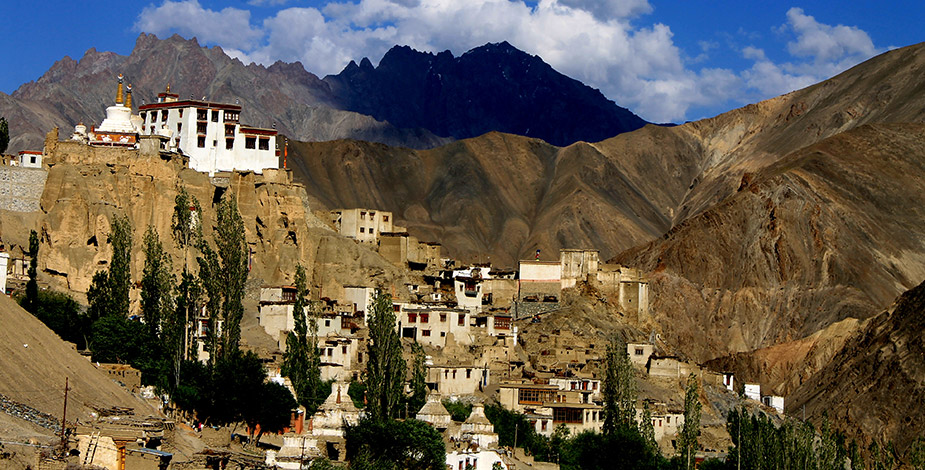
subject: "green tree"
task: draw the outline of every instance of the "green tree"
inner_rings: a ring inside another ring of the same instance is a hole
[[[171,231],[177,246],[183,250],[184,258],[183,269],[177,295],[177,317],[183,319],[183,333],[181,347],[184,359],[192,357],[191,338],[191,324],[196,321],[201,293],[200,285],[190,272],[189,259],[190,249],[200,246],[202,238],[201,224],[200,220],[202,211],[198,199],[188,193],[185,188],[181,186],[175,199],[175,204],[171,227]]]
[[[425,361],[426,357],[422,346],[415,341],[412,345],[413,361],[410,385],[411,395],[408,399],[408,407],[412,417],[423,407],[426,401],[427,392],[426,381],[426,368]]]
[[[37,293],[34,315],[50,329],[60,336],[64,340],[74,343],[78,349],[85,349],[88,337],[90,333],[89,329],[90,325],[85,315],[81,314],[81,309],[77,301],[67,294],[49,290],[44,290]],[[23,308],[26,301],[25,295],[16,298]]]
[[[450,414],[452,419],[457,422],[463,422],[471,415],[472,405],[461,401],[452,401],[448,399],[444,399],[442,402],[445,408]]]
[[[698,448],[698,438],[700,430],[700,426],[701,410],[702,406],[699,399],[699,387],[697,377],[693,373],[689,376],[686,389],[684,407],[684,422],[678,436],[679,450],[679,454],[685,469],[689,469],[693,468],[694,460],[694,455]]]
[[[112,299],[111,306],[114,310],[110,313],[127,317],[129,313],[129,293],[131,285],[131,254],[133,234],[131,224],[128,217],[116,215],[111,221],[111,230],[107,240],[112,245],[113,253],[108,276],[109,288]]]
[[[111,290],[111,285],[109,279],[109,271],[102,270],[94,273],[91,283],[87,293],[88,306],[88,317],[92,323],[103,317],[110,315],[115,309],[113,305],[113,296]]]
[[[174,325],[173,290],[174,279],[170,260],[161,243],[157,231],[153,226],[149,226],[145,233],[143,240],[143,248],[145,259],[141,284],[141,308],[142,316],[149,330],[150,335],[170,342],[170,349],[179,348],[173,342],[179,340],[178,325]]]
[[[4,153],[7,150],[9,142],[9,131],[8,124],[5,117],[0,117],[0,154]]]
[[[244,408],[244,419],[252,433],[259,424],[259,431],[252,441],[257,445],[262,434],[267,432],[274,433],[280,432],[290,425],[292,412],[298,405],[290,392],[285,386],[272,382],[263,382],[259,397],[254,406]]]
[[[245,292],[245,285],[248,275],[248,258],[249,250],[246,242],[243,220],[237,208],[235,197],[230,193],[225,195],[217,211],[217,228],[215,239],[218,255],[221,260],[220,277],[223,281],[222,288],[223,292],[221,310],[223,324],[219,349],[219,355],[224,355],[239,349],[240,336],[241,332],[240,325],[244,313],[243,300]]]
[[[350,469],[391,470],[446,470],[446,452],[441,434],[434,428],[428,424],[415,419],[400,421],[389,419],[377,420],[370,418],[363,418],[356,426],[349,426],[345,433],[347,448],[347,457],[351,462]]]
[[[396,320],[390,295],[378,289],[373,300],[372,314],[369,320],[369,341],[366,377],[368,408],[371,419],[378,421],[385,421],[395,416],[402,396],[405,372],[405,362],[402,357],[402,348],[398,334],[395,328]]]
[[[223,280],[221,274],[221,269],[216,252],[204,242],[200,246],[201,256],[196,259],[199,265],[199,281],[206,299],[205,305],[208,318],[208,325],[206,333],[206,350],[209,354],[209,364],[214,364],[220,353],[219,348],[218,323],[221,313],[223,293]]]
[[[196,357],[196,351],[191,347],[192,339],[193,327],[198,314],[198,309],[201,304],[202,292],[202,288],[199,280],[184,268],[180,282],[176,290],[177,294],[175,304],[175,322],[179,327],[180,340],[181,342],[178,352],[182,360],[192,359]]]
[[[296,266],[295,281],[296,294],[293,306],[294,328],[288,335],[286,339],[286,352],[284,353],[281,373],[290,378],[297,395],[300,404],[305,407],[308,416],[312,415],[327,396],[324,391],[320,374],[320,357],[317,345],[317,318],[314,307],[308,306],[312,318],[306,319],[307,276],[304,267],[300,264]]]
[[[643,405],[643,409],[641,421],[639,428],[640,433],[642,436],[644,441],[651,452],[658,452],[658,445],[656,441],[653,420],[649,404],[646,400]]]
[[[627,352],[625,343],[615,336],[608,345],[605,355],[603,377],[602,392],[604,403],[604,418],[603,431],[605,435],[615,432],[618,428],[636,429],[636,404],[637,396],[635,374]]]
[[[37,310],[38,293],[37,278],[37,264],[39,248],[39,242],[36,230],[30,230],[29,249],[30,262],[28,272],[28,281],[26,287],[26,293],[23,305],[24,309],[31,313],[35,314]]]

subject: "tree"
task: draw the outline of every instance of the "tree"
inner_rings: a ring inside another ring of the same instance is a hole
[[[412,345],[413,361],[411,379],[410,383],[411,395],[408,399],[408,408],[413,415],[425,405],[427,392],[426,381],[426,375],[425,354],[422,346],[415,341]]]
[[[170,348],[178,347],[172,343],[180,338],[176,332],[178,326],[174,324],[173,300],[172,295],[174,281],[170,259],[164,250],[156,230],[153,226],[149,226],[144,236],[143,245],[145,260],[141,285],[141,307],[142,315],[151,335],[170,342]]]
[[[653,420],[649,404],[646,400],[643,405],[642,417],[639,429],[644,442],[646,443],[648,449],[652,452],[658,452],[658,445],[656,441]]]
[[[244,314],[243,300],[245,292],[245,285],[248,274],[248,249],[246,241],[243,220],[238,210],[234,196],[229,193],[222,200],[217,212],[217,220],[218,224],[215,239],[218,255],[221,260],[220,278],[223,282],[222,287],[222,301],[221,310],[223,325],[219,349],[219,355],[224,355],[239,349],[240,335],[240,324]]]
[[[35,314],[37,310],[38,293],[37,278],[37,263],[39,247],[39,242],[37,234],[35,230],[30,230],[29,249],[30,262],[28,272],[28,281],[26,287],[26,293],[23,305],[24,309],[31,313]]]
[[[4,153],[7,150],[9,142],[9,130],[7,121],[4,117],[0,117],[0,154]]]
[[[300,404],[306,408],[306,414],[311,416],[328,395],[324,393],[320,372],[320,358],[317,346],[317,318],[314,307],[308,307],[312,314],[309,322],[306,318],[306,309],[307,281],[304,267],[300,264],[296,266],[295,283],[296,293],[293,307],[294,327],[286,339],[286,352],[284,353],[281,373],[290,378],[297,395]]]
[[[129,220],[125,215],[120,216],[116,215],[111,221],[111,230],[107,240],[112,245],[113,253],[109,271],[108,279],[113,311],[111,313],[127,317],[129,313],[129,294],[131,283],[131,270],[132,227]]]
[[[200,246],[201,256],[196,259],[199,265],[199,280],[206,298],[206,311],[208,315],[208,325],[206,333],[206,350],[209,354],[209,363],[214,364],[219,355],[218,319],[221,313],[223,290],[223,281],[221,275],[221,269],[217,254],[203,241]]]
[[[347,457],[351,462],[351,469],[438,470],[446,470],[446,451],[441,434],[434,428],[428,424],[415,419],[400,421],[389,419],[379,421],[370,417],[362,419],[356,426],[349,426],[346,430]]]
[[[605,435],[615,432],[618,428],[636,429],[636,404],[637,396],[635,374],[627,352],[625,343],[619,338],[614,337],[607,346],[604,364],[602,391],[604,402],[604,418],[603,431]]]
[[[34,303],[35,307],[34,316],[41,321],[64,340],[74,343],[79,350],[85,349],[90,326],[86,316],[81,313],[80,305],[69,294],[48,290],[44,290],[37,293],[38,297]],[[24,295],[16,299],[25,309],[26,296]]]
[[[264,382],[260,391],[260,396],[255,405],[244,409],[244,418],[252,433],[259,424],[259,431],[253,441],[257,445],[262,434],[266,432],[275,433],[280,432],[290,425],[292,412],[298,405],[290,392],[285,386],[272,382]]]
[[[684,410],[684,422],[678,437],[679,451],[684,467],[689,470],[693,468],[694,458],[694,454],[698,447],[698,439],[702,406],[699,399],[699,389],[697,377],[693,373],[689,376],[685,395]]]
[[[200,246],[202,238],[200,218],[201,214],[201,207],[198,199],[191,195],[181,186],[175,199],[175,205],[172,219],[171,230],[174,240],[184,253],[183,271],[181,275],[181,282],[178,287],[177,312],[178,319],[182,318],[183,322],[181,350],[184,358],[191,358],[191,332],[190,323],[196,320],[201,294],[200,285],[192,275],[189,268],[189,248]]]
[[[396,322],[391,296],[378,289],[373,300],[372,317],[369,321],[369,340],[366,379],[369,414],[373,420],[383,422],[395,416],[401,399],[405,373],[405,362],[402,357],[402,349],[399,337],[395,328]]]

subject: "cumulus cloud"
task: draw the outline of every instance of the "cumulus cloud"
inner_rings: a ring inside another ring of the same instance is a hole
[[[704,60],[717,43],[702,41],[700,55],[688,59],[674,43],[670,26],[658,23],[635,26],[653,9],[647,0],[539,0],[533,7],[522,0],[384,0],[329,1],[321,7],[286,7],[254,25],[247,10],[228,8],[218,11],[205,8],[195,0],[166,0],[159,6],[146,7],[135,26],[139,30],[161,34],[176,32],[225,47],[230,54],[246,62],[301,61],[309,71],[322,75],[339,72],[349,61],[367,57],[376,62],[394,44],[408,45],[419,50],[434,52],[450,50],[457,54],[489,42],[507,41],[529,53],[538,55],[559,71],[600,89],[605,95],[653,122],[686,120],[689,109],[770,97],[818,81],[820,75],[842,70],[876,53],[868,35],[855,27],[823,25],[797,8],[792,8],[780,30],[795,37],[787,46],[794,61],[775,63],[756,47],[740,50],[754,65],[738,72],[719,68],[691,68]],[[282,0],[251,0],[264,4]]]
[[[136,30],[157,34],[166,34],[175,32],[185,36],[195,36],[202,42],[218,44],[232,48],[243,49],[252,47],[264,35],[261,30],[251,25],[249,11],[229,7],[218,11],[203,8],[197,0],[185,0],[175,1],[167,0],[159,7],[149,6],[143,9],[135,24]]]

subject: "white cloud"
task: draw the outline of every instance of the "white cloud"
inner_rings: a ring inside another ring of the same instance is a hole
[[[688,59],[674,43],[670,26],[658,23],[640,26],[632,24],[653,9],[647,0],[541,0],[533,7],[519,0],[386,0],[328,1],[322,8],[296,7],[281,9],[258,25],[251,24],[249,11],[231,8],[217,11],[206,9],[195,0],[166,0],[161,6],[145,8],[135,27],[140,30],[160,34],[176,32],[225,47],[226,51],[245,62],[301,61],[308,70],[320,75],[337,73],[351,60],[367,57],[376,62],[392,45],[399,44],[430,52],[450,50],[457,54],[489,42],[509,41],[516,47],[539,56],[561,72],[600,89],[609,98],[654,122],[685,120],[691,107],[715,107],[726,103],[743,104],[748,100],[763,99],[807,85],[866,59],[876,52],[867,34],[855,27],[823,25],[797,7],[787,12],[787,23],[779,30],[794,37],[787,47],[794,60],[778,64],[768,59],[764,51],[753,47],[742,49],[742,54],[754,64],[742,72],[715,68],[692,69],[693,65],[705,60],[717,43],[701,41],[702,54]],[[251,0],[265,3],[281,0]]]
[[[137,30],[161,35],[175,32],[185,36],[196,36],[201,42],[217,44],[231,48],[242,49],[253,47],[264,33],[250,24],[250,11],[228,7],[218,11],[204,9],[197,0],[184,0],[176,1],[166,0],[160,7],[148,6],[143,9],[135,24]]]

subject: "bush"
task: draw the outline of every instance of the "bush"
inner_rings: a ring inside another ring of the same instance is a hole
[[[441,434],[435,428],[417,419],[376,421],[368,418],[362,420],[355,426],[349,426],[345,434],[347,449],[347,457],[351,462],[350,468],[356,470],[372,469],[379,470],[401,469],[408,470],[445,470],[446,454]]]
[[[457,422],[463,422],[471,415],[472,405],[464,403],[459,401],[443,400],[443,404],[446,409],[451,415],[452,419]]]

